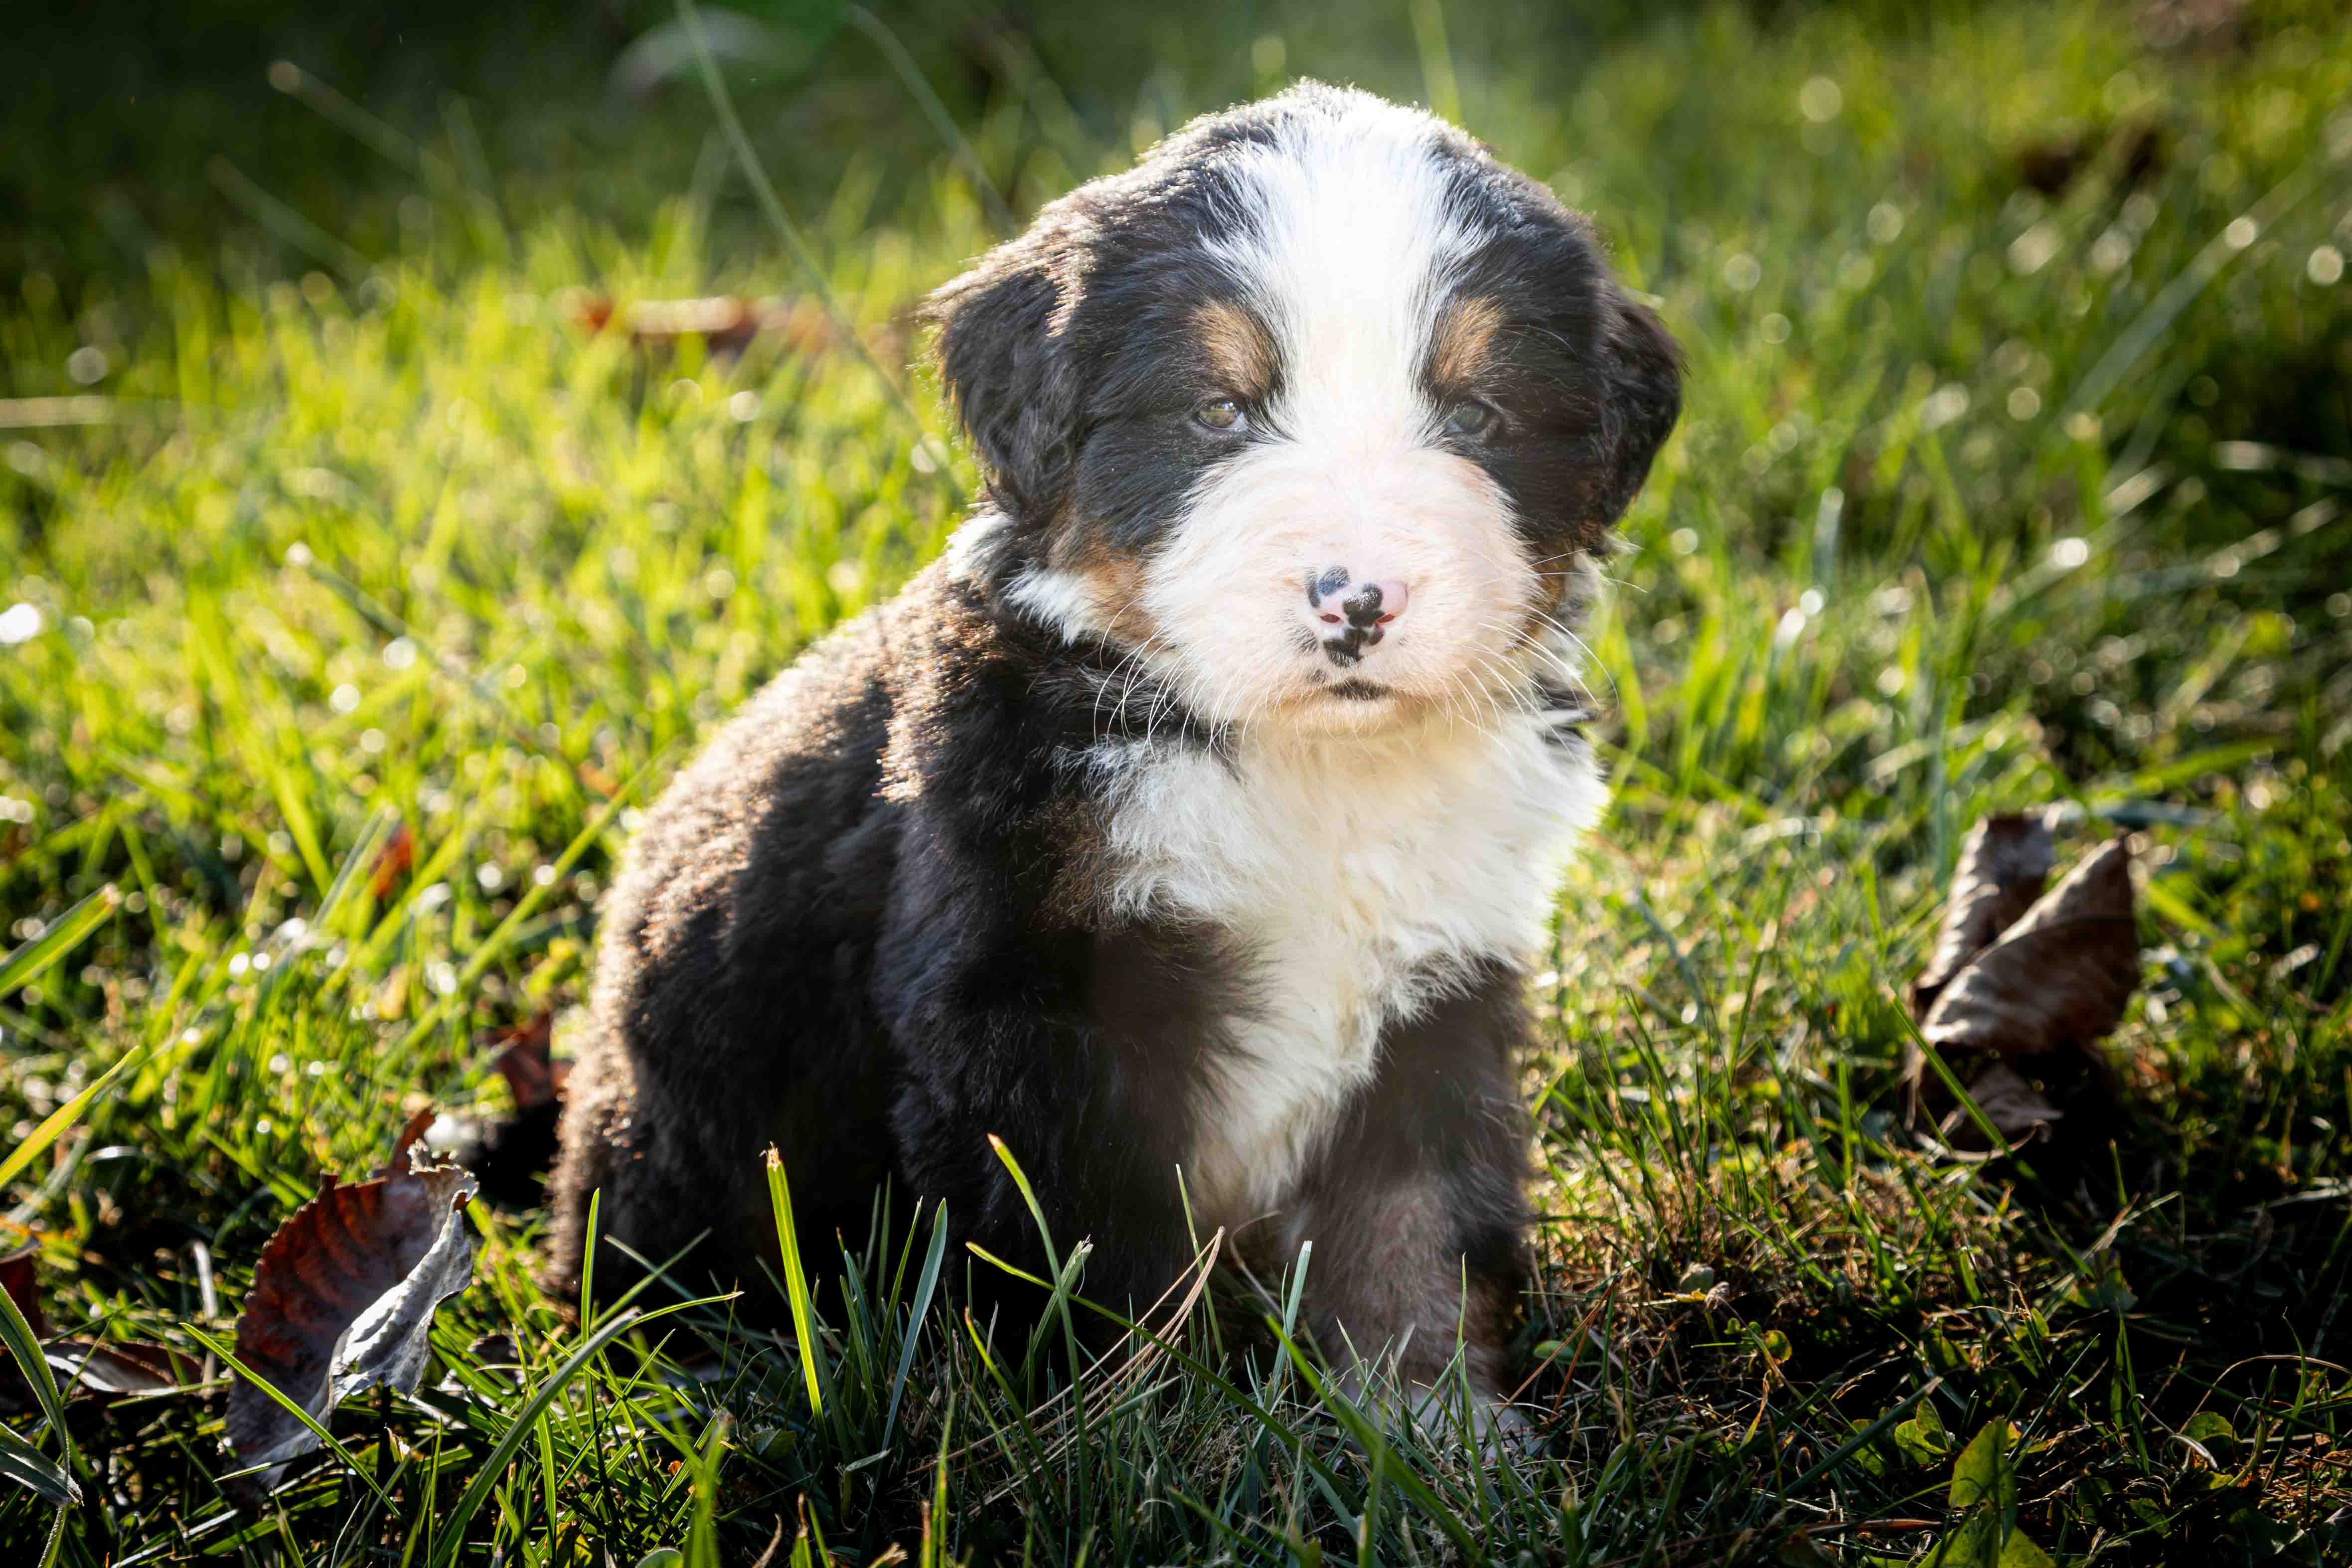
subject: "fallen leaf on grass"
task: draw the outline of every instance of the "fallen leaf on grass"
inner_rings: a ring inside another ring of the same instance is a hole
[[[2049,1134],[2067,1112],[2045,1086],[2084,1079],[2103,1089],[2110,1080],[2095,1044],[2118,1023],[2138,979],[2139,959],[2128,843],[2116,837],[2084,858],[2056,887],[2042,891],[2051,863],[2050,835],[2044,823],[2022,817],[1993,817],[1979,823],[1967,840],[1936,949],[1912,990],[1924,1045],[1964,1076],[1978,1115],[1960,1106],[1939,1120],[1939,1133],[1958,1147],[1988,1124],[2008,1143]],[[1914,1112],[1938,1096],[1923,1051],[1907,1052],[1906,1073]],[[2021,1064],[2025,1058],[2044,1058],[2042,1068]]]
[[[2027,912],[2042,892],[2055,858],[2051,832],[2043,819],[2001,815],[1979,820],[1964,841],[1936,948],[1911,989],[1914,1015],[1924,1016],[1943,990],[1975,958]]]
[[[171,1393],[201,1381],[194,1360],[161,1345],[142,1342],[52,1338],[37,1280],[38,1248],[27,1247],[0,1259],[0,1284],[40,1343],[43,1356],[68,1398],[79,1394],[115,1397]],[[31,1389],[12,1360],[0,1359],[0,1406],[22,1408],[31,1405]]]
[[[758,337],[774,337],[787,353],[820,353],[835,345],[833,321],[814,300],[754,300],[732,296],[641,301],[624,306],[603,295],[576,297],[568,306],[573,322],[592,334],[617,326],[639,347],[669,346],[687,337],[700,337],[711,353],[723,355],[739,354]]]
[[[1966,1090],[1980,1112],[2007,1142],[2016,1144],[2046,1133],[2065,1114],[2013,1068],[1997,1060],[1969,1082]],[[1960,1140],[1972,1123],[1964,1108],[1956,1108],[1946,1115],[1937,1130],[1948,1140]]]
[[[2041,1053],[2091,1046],[2115,1026],[2137,983],[2138,953],[2127,844],[2117,837],[2087,858],[1943,987],[1920,1026],[1928,1044],[1942,1050],[1983,1049],[2005,1054]]]
[[[385,900],[414,867],[415,841],[408,826],[404,822],[395,826],[392,834],[375,856],[370,875],[372,894],[380,904]]]
[[[141,1342],[94,1341],[70,1338],[46,1342],[42,1349],[54,1374],[94,1394],[121,1397],[172,1393],[200,1381],[196,1364],[192,1359],[161,1345]]]
[[[395,1142],[392,1157],[388,1163],[374,1173],[375,1176],[386,1176],[411,1168],[410,1152],[428,1131],[438,1115],[435,1109],[429,1102],[411,1115]]]
[[[37,1270],[38,1253],[37,1247],[29,1247],[0,1258],[0,1287],[16,1305],[37,1338],[47,1338],[49,1330],[37,1285]]]
[[[402,1172],[344,1186],[331,1183],[280,1226],[265,1247],[236,1332],[237,1359],[322,1424],[338,1402],[377,1384],[408,1394],[418,1385],[428,1353],[428,1330],[438,1303],[466,1288],[471,1278],[474,1249],[461,1210],[477,1187],[471,1173],[451,1166]],[[233,1449],[246,1466],[278,1465],[320,1446],[317,1436],[256,1384],[240,1378],[229,1395],[226,1426]]]
[[[543,1009],[529,1021],[496,1037],[502,1047],[491,1064],[506,1080],[519,1110],[535,1110],[559,1103],[572,1066],[570,1060],[557,1061],[551,1058],[553,1014]]]
[[[2247,37],[2247,0],[2141,0],[2135,17],[2141,39],[2154,49],[2187,48],[2215,56],[2225,54],[2243,44]]]

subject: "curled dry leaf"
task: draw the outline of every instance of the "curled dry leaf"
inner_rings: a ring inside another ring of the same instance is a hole
[[[2138,957],[2128,849],[2119,838],[2085,858],[2055,889],[2042,892],[2052,861],[2051,834],[2044,820],[2009,816],[1979,822],[1964,847],[1936,949],[1910,994],[1922,1041],[1966,1079],[1982,1121],[1963,1107],[1934,1119],[1951,1148],[1983,1149],[1985,1122],[2011,1143],[2051,1133],[2068,1101],[2078,1110],[2113,1110],[2113,1084],[2105,1061],[2093,1047],[2117,1022],[2137,980]],[[1906,1073],[1911,1115],[1950,1107],[1920,1047],[1906,1048]],[[2032,1056],[2041,1059],[2033,1066],[2000,1060]]]
[[[2046,1133],[2066,1114],[2005,1061],[1994,1060],[1967,1086],[1967,1092],[1987,1121],[2009,1142],[2014,1145]],[[1947,1114],[1938,1129],[1943,1136],[1960,1147],[1968,1144],[1975,1124],[1964,1108],[1956,1108]]]
[[[201,1381],[193,1360],[161,1345],[142,1342],[52,1338],[37,1280],[38,1248],[27,1247],[0,1259],[0,1284],[42,1344],[43,1356],[68,1397],[85,1393],[114,1397],[170,1393]],[[26,1408],[31,1405],[31,1391],[14,1362],[0,1358],[0,1408]]]
[[[377,1176],[389,1176],[412,1167],[411,1151],[428,1131],[436,1121],[438,1112],[428,1103],[412,1114],[396,1139],[391,1160],[373,1174]]]
[[[2244,44],[2247,35],[2247,0],[2144,0],[2136,9],[2136,19],[2141,40],[2155,49],[2184,48],[2219,56]]]
[[[440,1301],[463,1289],[471,1279],[474,1247],[462,1216],[462,1205],[477,1188],[472,1174],[455,1166],[406,1171],[341,1187],[331,1184],[283,1224],[265,1247],[236,1332],[239,1361],[322,1424],[337,1402],[374,1384],[413,1393],[425,1366],[430,1322]],[[277,1465],[318,1447],[316,1436],[259,1388],[241,1378],[230,1394],[226,1424],[234,1452],[247,1465]]]
[[[201,1381],[198,1369],[193,1359],[161,1345],[142,1342],[58,1339],[44,1343],[44,1355],[57,1378],[96,1394],[121,1397],[170,1394]]]
[[[395,826],[392,834],[376,854],[370,873],[372,894],[380,902],[385,900],[414,867],[415,844],[413,834],[404,821]]]
[[[1927,965],[1913,984],[1911,998],[1915,1016],[1924,1017],[1945,987],[1975,958],[2027,912],[2043,890],[2055,858],[2051,832],[2045,820],[2018,816],[1997,816],[1979,820],[1964,841],[1937,942]]]
[[[1928,1045],[1944,1052],[1979,1049],[2006,1055],[2088,1048],[2116,1025],[2137,982],[2138,952],[2128,845],[2119,837],[2089,856],[1940,990],[1920,1027]]]
[[[700,337],[712,353],[727,356],[743,352],[757,337],[773,337],[787,353],[818,354],[835,346],[833,322],[819,303],[812,300],[751,299],[731,296],[642,301],[622,306],[604,295],[580,295],[567,302],[573,322],[592,334],[617,326],[639,347],[669,346],[687,337]]]
[[[16,1305],[37,1338],[47,1338],[49,1329],[37,1283],[38,1247],[27,1247],[0,1258],[0,1287]]]
[[[557,1061],[551,1056],[553,1014],[543,1009],[526,1023],[500,1034],[495,1038],[502,1047],[491,1064],[506,1080],[519,1110],[530,1112],[559,1102],[571,1066],[570,1060]]]

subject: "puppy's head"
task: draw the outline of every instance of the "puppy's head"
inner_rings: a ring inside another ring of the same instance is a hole
[[[1081,186],[933,298],[939,362],[1003,513],[989,570],[1013,605],[1066,632],[1122,644],[1204,719],[1318,730],[1373,730],[1436,710],[1485,708],[1524,688],[1570,576],[1635,494],[1679,409],[1678,351],[1657,320],[1614,284],[1586,221],[1443,121],[1357,92],[1307,84],[1260,103],[1194,121],[1127,173]]]

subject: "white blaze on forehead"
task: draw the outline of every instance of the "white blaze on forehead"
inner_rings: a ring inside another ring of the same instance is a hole
[[[1418,111],[1363,98],[1285,123],[1272,144],[1250,146],[1231,163],[1251,220],[1237,236],[1212,244],[1272,329],[1280,346],[1285,383],[1271,416],[1282,433],[1300,439],[1332,438],[1393,445],[1426,439],[1432,413],[1420,384],[1434,321],[1477,237],[1447,209],[1442,123]]]

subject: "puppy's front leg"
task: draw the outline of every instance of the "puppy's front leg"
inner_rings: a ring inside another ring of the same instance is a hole
[[[1315,1242],[1305,1295],[1319,1344],[1340,1367],[1356,1358],[1349,1386],[1362,1389],[1393,1372],[1405,1414],[1437,1430],[1454,1394],[1438,1386],[1459,1350],[1465,1363],[1475,1434],[1521,1425],[1499,1402],[1506,1385],[1505,1344],[1527,1275],[1525,1185],[1529,1130],[1510,1076],[1509,1057],[1524,1028],[1517,976],[1502,976],[1482,992],[1439,1004],[1382,1038],[1378,1075],[1353,1103],[1283,1218],[1288,1243]]]
[[[1047,932],[995,920],[967,905],[901,925],[925,935],[886,951],[886,985],[905,1001],[890,1026],[908,1063],[891,1120],[902,1169],[918,1193],[947,1201],[955,1237],[1044,1275],[1049,1272],[1035,1217],[989,1140],[1000,1139],[1026,1176],[1063,1262],[1081,1242],[1094,1244],[1078,1289],[1087,1298],[1125,1313],[1154,1300],[1191,1262],[1176,1175],[1186,1122],[1192,1043],[1181,1039],[1186,1009],[1124,1006],[1164,961],[1162,955],[1084,931]],[[1034,1310],[1042,1299],[977,1259],[971,1276],[981,1301]]]

